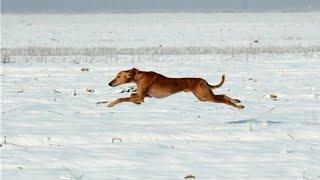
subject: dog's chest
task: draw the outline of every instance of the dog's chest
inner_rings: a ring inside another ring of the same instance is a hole
[[[150,88],[148,92],[146,93],[150,96],[156,98],[164,98],[172,94],[171,92],[165,89],[162,89]]]

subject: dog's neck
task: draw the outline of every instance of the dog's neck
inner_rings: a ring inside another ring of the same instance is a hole
[[[137,84],[138,80],[138,76],[137,75],[141,72],[139,70],[135,69],[133,69],[132,72],[133,72],[132,81],[133,82]]]

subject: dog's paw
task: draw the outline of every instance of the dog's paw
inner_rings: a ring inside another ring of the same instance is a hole
[[[238,99],[234,99],[235,103],[240,103],[242,102]]]
[[[112,102],[108,104],[107,107],[112,107],[117,103],[114,102]]]
[[[231,102],[236,103],[240,103],[242,102],[238,99],[231,99]]]
[[[244,109],[246,107],[242,105],[237,105],[237,108],[240,109]]]

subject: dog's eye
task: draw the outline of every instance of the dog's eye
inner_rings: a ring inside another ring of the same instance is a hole
[[[117,76],[117,78],[120,78],[120,76]]]

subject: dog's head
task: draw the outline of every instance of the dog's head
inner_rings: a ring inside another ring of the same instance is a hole
[[[115,78],[110,82],[109,83],[108,85],[114,87],[122,84],[129,83],[133,82],[133,79],[135,75],[140,71],[134,68],[132,68],[132,69],[124,71],[119,72]]]

